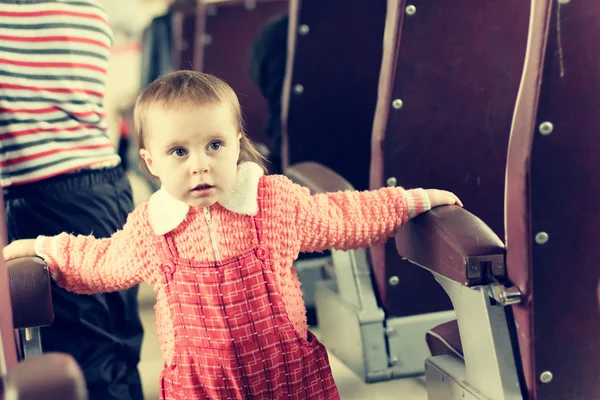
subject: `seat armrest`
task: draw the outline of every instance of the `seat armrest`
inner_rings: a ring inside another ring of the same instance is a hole
[[[70,355],[58,353],[48,353],[36,357],[25,359],[9,372],[4,381],[4,398],[38,400],[54,399],[69,400],[84,400],[88,398],[86,386],[83,374],[76,362]]]
[[[436,208],[420,215],[402,226],[395,235],[397,250],[401,256],[411,262],[431,271],[468,286],[482,285],[498,281],[505,281],[507,277],[505,263],[505,246],[498,236],[482,221],[477,217],[469,212],[457,206],[446,206]]]
[[[303,162],[288,167],[285,171],[285,175],[294,182],[309,189],[311,194],[336,192],[338,191],[355,190],[349,182],[332,170],[316,162]]]
[[[39,257],[24,257],[7,262],[14,326],[15,329],[47,326],[52,324],[54,317],[51,292],[49,272],[44,262]]]

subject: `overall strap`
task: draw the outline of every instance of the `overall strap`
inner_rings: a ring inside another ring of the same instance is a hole
[[[262,181],[259,182],[257,198],[258,206],[258,210],[257,214],[253,218],[254,225],[255,227],[256,237],[259,245],[262,245],[264,241],[264,229],[265,223],[263,218],[264,214],[265,187]]]
[[[177,251],[171,234],[167,232],[167,234],[156,236],[156,240],[159,244],[159,248],[161,249],[160,253],[162,253],[162,258],[165,260],[172,260],[178,257],[178,253]]]

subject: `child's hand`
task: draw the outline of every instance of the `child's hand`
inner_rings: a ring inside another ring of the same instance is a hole
[[[463,207],[461,200],[454,194],[450,192],[442,190],[432,189],[427,189],[426,191],[429,197],[432,208],[445,205],[453,205],[455,204],[461,207]]]
[[[28,239],[24,240],[18,240],[13,242],[7,246],[3,250],[3,254],[5,261],[9,261],[13,259],[24,257],[33,257],[37,256],[35,249],[35,239]]]

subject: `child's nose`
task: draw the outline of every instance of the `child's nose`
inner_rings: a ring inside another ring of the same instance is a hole
[[[200,155],[191,158],[191,162],[190,165],[192,174],[196,174],[205,173],[209,171],[210,169],[210,164],[208,158],[208,157]]]

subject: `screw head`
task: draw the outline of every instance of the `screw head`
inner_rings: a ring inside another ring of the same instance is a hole
[[[536,234],[535,239],[536,243],[542,245],[548,242],[549,238],[549,235],[545,232],[538,232],[540,233]]]
[[[396,99],[392,101],[392,106],[394,109],[398,109],[402,108],[403,104],[403,101],[400,99]]]
[[[553,379],[553,374],[549,371],[544,371],[540,376],[540,381],[543,383],[550,383]]]
[[[298,95],[302,94],[304,92],[304,88],[303,85],[299,84],[296,84],[293,89],[294,93]]]
[[[310,32],[310,28],[308,25],[304,24],[303,24],[299,26],[298,31],[300,35],[306,35]]]
[[[542,135],[546,136],[551,134],[553,130],[553,124],[550,122],[543,122],[539,127],[539,131]]]
[[[397,179],[395,177],[391,177],[387,179],[386,183],[388,187],[392,187],[397,185]]]
[[[411,16],[415,14],[416,12],[416,7],[413,5],[408,5],[405,10],[406,14]]]
[[[397,276],[393,276],[389,278],[389,283],[391,286],[395,286],[398,285],[399,281],[399,278]]]

